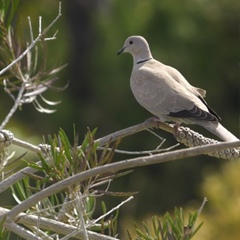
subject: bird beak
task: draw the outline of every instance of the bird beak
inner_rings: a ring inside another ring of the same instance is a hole
[[[124,47],[120,49],[117,53],[117,55],[119,55],[124,52],[124,51],[126,47]]]

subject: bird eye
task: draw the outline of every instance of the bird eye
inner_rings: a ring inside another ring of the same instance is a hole
[[[129,44],[132,45],[133,43],[132,39],[131,41],[130,39]]]

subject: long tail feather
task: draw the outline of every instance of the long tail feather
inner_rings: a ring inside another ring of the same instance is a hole
[[[224,141],[228,142],[240,140],[230,132],[218,122],[198,122],[198,124],[202,126],[206,129],[212,133],[217,136]]]

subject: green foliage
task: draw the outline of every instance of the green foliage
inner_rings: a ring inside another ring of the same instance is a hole
[[[4,224],[2,223],[0,223],[0,239],[7,239],[5,240],[10,239],[10,232],[5,229],[2,225]]]
[[[144,221],[141,229],[135,224],[136,236],[134,239],[128,231],[128,236],[130,240],[136,239],[139,240],[190,240],[196,233],[199,230],[203,223],[200,223],[197,227],[196,225],[199,215],[199,213],[202,207],[198,210],[193,212],[189,212],[188,216],[187,225],[185,222],[185,216],[184,212],[182,208],[175,208],[173,217],[167,212],[162,219],[156,216],[152,217],[152,218],[147,225]]]
[[[108,143],[102,151],[98,150],[98,143],[94,141],[96,129],[92,131],[88,130],[81,145],[79,146],[77,133],[74,133],[74,140],[72,146],[64,131],[60,129],[58,135],[48,136],[48,140],[40,147],[44,150],[44,154],[39,155],[41,161],[40,165],[36,163],[28,163],[29,166],[36,169],[39,173],[28,175],[12,187],[12,193],[14,198],[18,204],[27,199],[37,192],[39,192],[46,187],[74,175],[105,164],[110,163],[113,159],[115,149],[119,142],[114,143],[110,151]],[[64,191],[54,194],[28,209],[28,214],[36,214],[40,216],[58,220],[67,223],[71,222],[71,225],[78,226],[81,217],[83,217],[85,224],[90,223],[88,229],[112,236],[116,236],[117,232],[117,225],[118,211],[116,208],[116,213],[109,216],[106,204],[101,201],[102,215],[96,219],[96,209],[98,198],[104,195],[123,196],[128,196],[133,193],[109,192],[108,190],[111,182],[114,178],[123,176],[130,171],[121,173],[110,173],[93,177],[81,182],[77,182],[74,186],[69,187]]]
[[[3,22],[7,29],[8,28],[9,28],[13,20],[16,13],[17,8],[19,3],[19,0],[2,0],[0,3],[0,21],[2,24]]]
[[[117,128],[146,119],[150,115],[137,104],[129,89],[129,81],[132,68],[132,60],[130,55],[122,56],[119,60],[115,54],[122,46],[125,39],[130,35],[142,35],[148,40],[154,57],[165,64],[170,65],[178,69],[192,85],[203,88],[207,90],[207,103],[216,110],[223,120],[222,124],[229,130],[235,134],[239,134],[239,67],[235,64],[239,62],[240,51],[239,40],[239,1],[220,0],[204,1],[153,0],[145,1],[134,0],[132,1],[111,1],[106,8],[102,7],[94,17],[98,40],[93,51],[91,65],[97,66],[97,74],[93,75],[94,86],[90,90],[95,92],[91,98],[92,108],[96,109],[96,101],[100,100],[102,104],[97,104],[99,111],[104,116],[96,123],[100,130],[105,126],[105,116],[108,116],[108,125],[113,128]],[[135,199],[132,211],[123,218],[132,218],[133,214],[138,220],[150,212],[157,212],[160,204],[162,211],[169,211],[172,207],[187,204],[190,199],[199,199],[199,193],[197,189],[203,180],[202,171],[208,165],[213,164],[216,169],[224,162],[203,156],[174,163],[163,164],[159,166],[140,169],[124,181],[132,182],[131,187],[140,190],[141,197]],[[154,144],[152,140],[144,136],[143,140],[134,135],[127,145],[128,149],[134,148],[145,149]],[[161,132],[161,136],[167,139],[166,143],[170,145],[172,138]],[[221,235],[225,228],[215,225],[216,231]],[[111,102],[106,95],[106,91],[111,91]],[[227,220],[223,213],[222,217],[217,219]],[[89,106],[86,112],[91,112],[91,106]],[[215,189],[215,185],[211,185],[211,189]],[[211,214],[205,217],[211,219]],[[205,131],[199,128],[200,133]],[[102,57],[94,57],[95,54]],[[215,195],[220,201],[219,195]],[[215,221],[209,221],[214,225]],[[207,236],[201,239],[209,239]],[[86,122],[92,121],[87,118]],[[101,117],[99,113],[97,120]],[[107,113],[111,111],[111,116]],[[235,182],[235,186],[240,185]],[[154,196],[155,202],[153,198],[148,196]],[[231,218],[227,221],[231,223]],[[194,129],[195,125],[190,127]]]
[[[19,0],[13,1],[15,0],[2,0],[0,3],[0,66],[3,67],[10,63],[10,62],[14,60],[14,47],[16,47],[15,42],[16,44],[16,38],[14,41],[15,35],[14,37],[12,23],[14,19],[19,1]]]
[[[74,90],[66,98],[65,107],[61,109],[61,118],[68,126],[73,116],[82,120],[81,124],[85,124],[102,127],[107,132],[111,129],[121,128],[125,124],[142,120],[147,116],[134,102],[128,87],[128,81],[131,68],[127,61],[117,59],[115,53],[122,45],[127,35],[142,34],[148,39],[156,58],[176,67],[184,73],[192,84],[207,88],[210,93],[208,99],[228,99],[230,108],[226,108],[224,120],[234,128],[236,111],[234,109],[239,84],[236,77],[236,71],[232,68],[239,53],[234,28],[236,24],[234,11],[239,2],[226,0],[216,1],[187,1],[185,5],[178,1],[136,0],[132,2],[114,1],[101,6],[94,14],[95,27],[88,23],[89,19],[83,19],[85,24],[77,24],[78,32],[90,34],[79,37],[89,40],[91,31],[94,41],[83,41],[85,45],[75,41],[69,26],[63,32],[64,38],[58,41],[57,51],[51,55],[54,61],[67,43],[72,47],[77,57],[69,56],[75,62],[92,73],[91,77],[86,77],[78,66],[81,76],[71,68],[67,75]],[[45,154],[40,156],[41,165],[28,164],[38,170],[37,174],[27,175],[12,188],[14,197],[19,203],[48,186],[64,179],[112,161],[117,143],[112,146],[113,151],[108,151],[109,144],[100,152],[94,142],[95,131],[88,131],[79,149],[76,133],[72,146],[64,131],[60,130],[58,135],[49,136],[46,141],[52,147],[46,148]],[[73,225],[78,221],[81,213],[75,199],[81,199],[84,207],[83,213],[85,222],[95,222],[89,229],[115,236],[118,214],[102,216],[110,209],[105,203],[101,202],[102,219],[95,223],[99,198],[103,195],[124,196],[130,193],[109,192],[109,184],[114,178],[122,176],[128,172],[113,173],[88,179],[60,193],[51,196],[28,210],[32,214],[60,219],[64,222],[71,220]],[[157,195],[161,189],[161,202],[157,201],[149,203],[147,197],[141,198],[145,208],[136,202],[136,212],[143,214],[155,205],[163,205],[169,208],[178,201],[187,201],[199,182],[201,167],[198,161],[185,161],[180,163],[168,164],[157,169],[161,174],[154,174],[145,168],[136,178],[141,180],[130,186],[139,189],[144,184],[144,196]],[[22,61],[0,77],[0,84],[4,82],[5,90],[15,100],[23,76],[30,80],[23,103],[34,101],[37,110],[44,111],[35,100],[34,90],[50,88],[55,73],[59,73],[61,67],[54,70],[46,70],[46,43],[41,42]],[[210,239],[209,233],[215,228],[213,239],[232,239],[237,227],[236,204],[233,200],[238,199],[234,194],[229,197],[230,186],[237,186],[239,174],[233,180],[231,170],[207,184],[204,191],[212,200],[212,211],[204,218],[209,220],[206,225],[210,227],[207,236],[200,239]],[[197,217],[195,213],[189,214],[185,229],[183,209],[176,209],[173,218],[167,213],[163,218],[153,217],[149,224],[143,224],[143,229],[137,229],[138,239],[151,239],[168,238],[193,236],[201,225],[195,227],[194,222]],[[0,0],[0,67],[4,67],[15,59],[27,47],[28,43],[19,43],[16,26],[19,21],[14,21],[19,0]],[[21,1],[21,6],[28,15],[40,7],[44,9],[43,13],[52,12],[52,1]],[[35,122],[35,130],[41,132],[60,127],[54,118],[51,126],[49,118],[36,122],[32,114],[30,120]],[[135,148],[143,149],[153,144],[147,139],[132,142]],[[0,239],[8,239],[9,234],[0,224]],[[222,176],[231,177],[232,181],[226,185],[222,181]],[[87,42],[91,43],[90,48],[95,55],[90,55],[90,50],[86,48]],[[31,12],[28,8],[26,4],[32,4]],[[229,232],[222,234],[226,226]],[[78,61],[81,54],[84,62]],[[217,189],[225,190],[214,194]],[[0,108],[4,110],[5,100]],[[89,5],[85,3],[79,10]],[[90,9],[85,9],[88,16]],[[225,91],[227,85],[230,91]],[[172,194],[168,189],[174,189]],[[23,122],[27,122],[26,115]],[[131,142],[127,145],[131,149]],[[69,0],[68,7],[72,6]]]
[[[238,240],[240,235],[240,222],[239,201],[240,179],[239,175],[240,171],[240,159],[232,161],[226,161],[224,165],[220,169],[216,169],[215,166],[206,168],[204,172],[204,180],[201,185],[201,189],[202,195],[208,196],[208,206],[207,211],[205,211],[201,214],[201,218],[204,219],[204,228],[195,236],[194,240],[200,240],[204,239],[211,240],[224,240],[229,239],[234,240]]]
[[[44,36],[36,42],[34,36],[30,17],[28,17],[29,29],[29,36],[27,41],[23,38],[23,33],[20,29],[20,22],[16,15],[19,0],[13,1],[7,1],[3,0],[0,4],[0,68],[1,66],[0,82],[4,87],[5,92],[16,102],[20,108],[23,104],[32,103],[37,111],[47,113],[52,113],[56,110],[49,109],[42,106],[37,99],[38,95],[45,105],[55,106],[60,102],[53,102],[45,99],[42,95],[42,93],[49,89],[57,91],[62,91],[67,87],[59,88],[54,87],[53,84],[59,79],[55,76],[63,69],[64,65],[47,70],[47,46],[45,36]],[[38,38],[43,33],[39,30]],[[42,23],[38,22],[40,26]],[[10,68],[10,64],[13,64]]]

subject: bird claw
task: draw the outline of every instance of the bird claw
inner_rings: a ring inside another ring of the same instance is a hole
[[[151,117],[144,121],[144,122],[149,123],[149,122],[152,123],[153,122],[156,126],[156,128],[159,128],[160,123],[162,123],[161,119],[160,118],[156,116],[153,116]]]
[[[180,123],[176,122],[173,127],[174,129],[174,134],[175,138],[178,136],[179,132]]]

